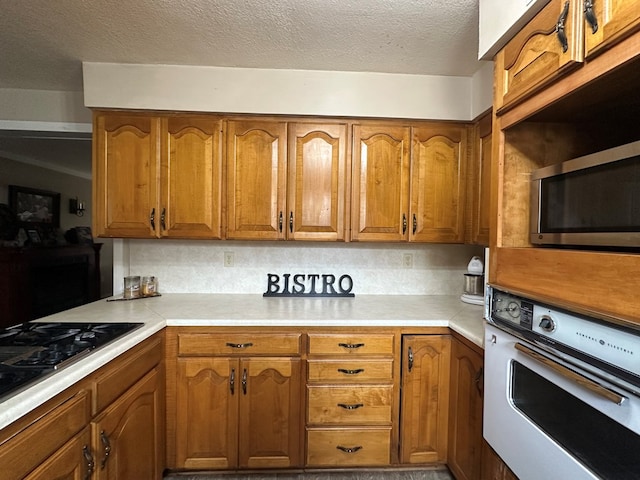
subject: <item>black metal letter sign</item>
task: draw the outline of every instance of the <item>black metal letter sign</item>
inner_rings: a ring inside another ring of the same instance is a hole
[[[285,274],[281,275],[268,273],[267,276],[267,289],[262,296],[269,297],[296,297],[300,296],[309,297],[354,297],[355,295],[351,292],[353,288],[353,279],[348,275],[343,275],[336,279],[335,275],[329,274]]]

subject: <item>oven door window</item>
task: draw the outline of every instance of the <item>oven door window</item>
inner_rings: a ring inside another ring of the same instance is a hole
[[[640,471],[640,436],[610,418],[520,363],[513,360],[512,365],[511,395],[513,404],[519,410],[550,437],[584,465],[600,477],[607,479],[637,479]]]

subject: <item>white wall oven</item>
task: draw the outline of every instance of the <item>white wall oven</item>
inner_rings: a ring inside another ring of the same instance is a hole
[[[556,479],[640,479],[640,331],[619,323],[612,323],[570,312],[491,287],[488,292],[485,315],[488,321],[485,332],[485,376],[484,437],[521,480]]]

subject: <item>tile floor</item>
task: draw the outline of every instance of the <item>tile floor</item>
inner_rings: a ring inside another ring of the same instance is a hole
[[[409,469],[388,469],[360,471],[361,470],[325,471],[310,470],[304,471],[261,473],[250,472],[242,473],[212,473],[208,472],[172,473],[164,477],[165,480],[256,480],[260,479],[269,480],[454,480],[445,466],[435,468]]]

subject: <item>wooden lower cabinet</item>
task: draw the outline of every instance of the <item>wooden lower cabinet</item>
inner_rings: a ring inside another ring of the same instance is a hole
[[[91,425],[96,465],[94,478],[98,480],[134,479],[162,479],[163,465],[163,412],[161,407],[164,393],[160,386],[162,381],[158,369],[153,369],[93,421]]]
[[[447,459],[448,405],[451,340],[450,335],[403,335],[402,344],[402,360],[400,436],[400,462],[405,464],[428,463],[444,463]]]
[[[301,416],[302,379],[300,358],[280,356],[182,356],[177,359],[176,378],[175,445],[176,467],[182,469],[256,469],[300,467],[302,463]],[[269,345],[275,351],[289,344],[294,353],[298,352],[299,337],[255,336],[251,341],[228,334],[223,346],[257,351],[269,353]],[[217,335],[183,333],[179,336],[180,348],[183,355],[211,354],[211,344],[216,344]]]
[[[160,333],[114,360],[9,426],[0,431],[0,477],[4,480],[36,480],[65,479],[160,480],[163,476],[165,435],[164,408],[164,371],[161,365],[163,342]]]

